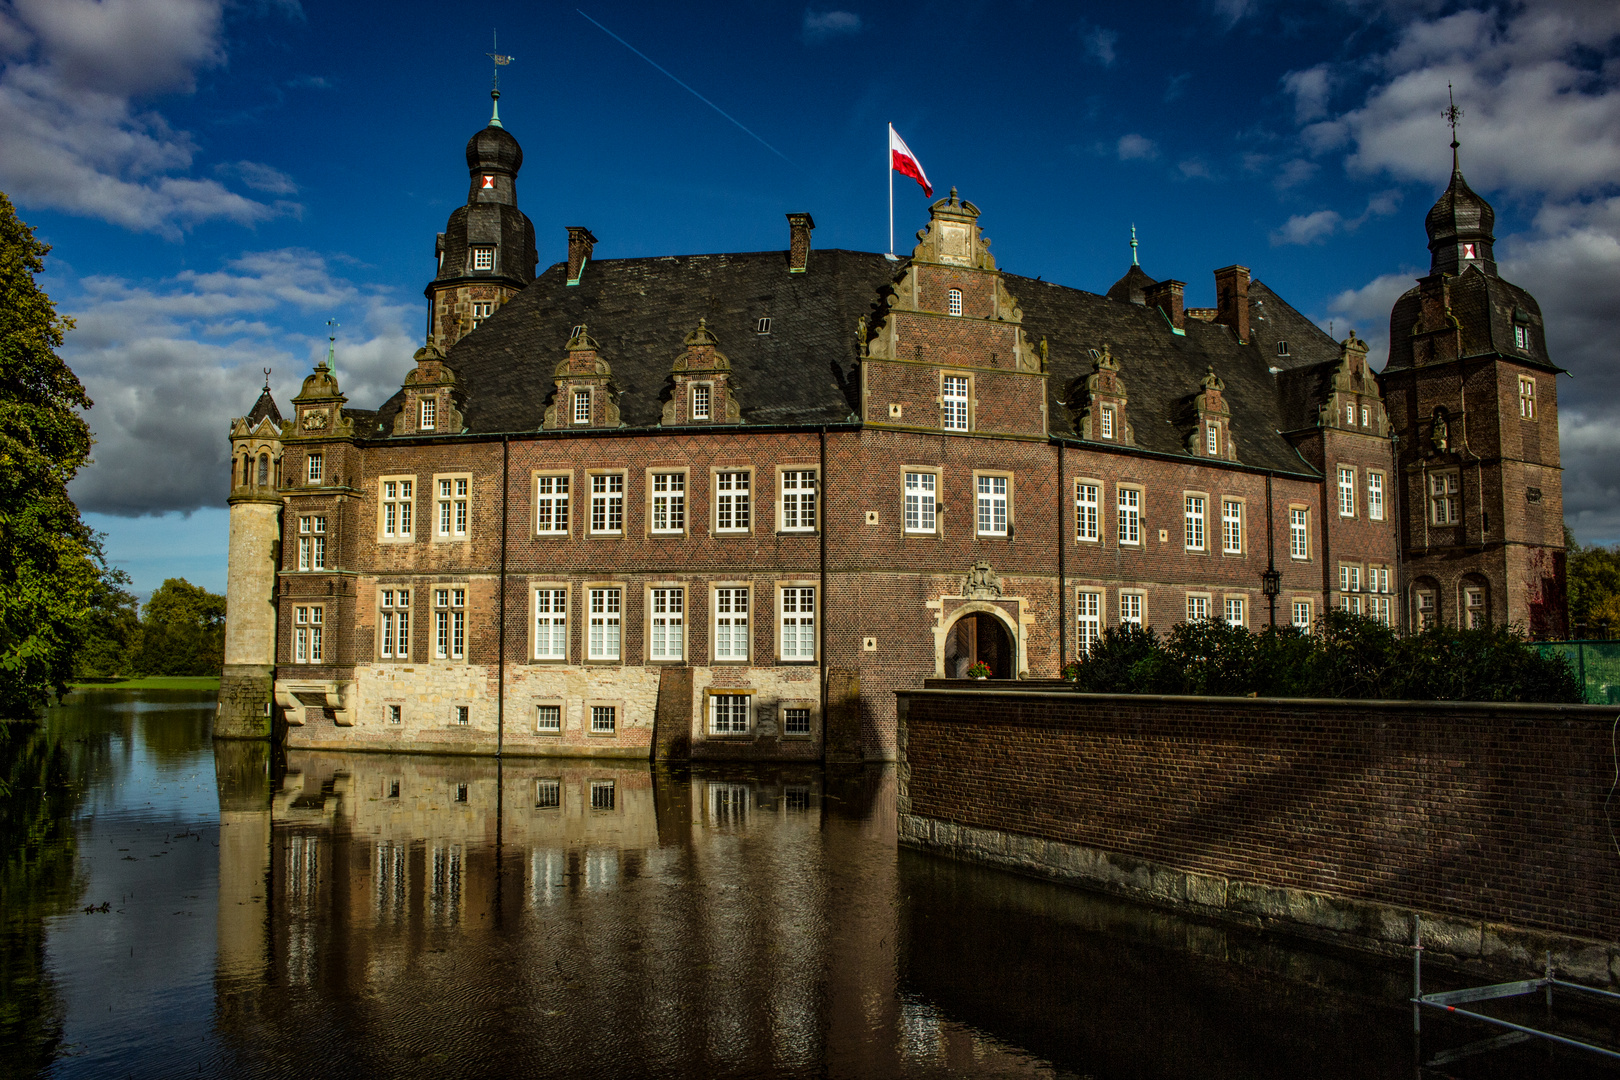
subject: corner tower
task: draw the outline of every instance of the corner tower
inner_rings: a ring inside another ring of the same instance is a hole
[[[1556,377],[1561,371],[1548,357],[1540,307],[1528,292],[1500,278],[1493,254],[1494,209],[1468,186],[1458,165],[1454,140],[1452,179],[1425,219],[1432,269],[1393,306],[1389,360],[1381,376],[1390,421],[1398,438],[1399,521],[1407,623],[1413,630],[1440,623],[1465,627],[1517,624],[1536,637],[1562,637],[1566,631],[1565,566]]]
[[[445,232],[438,234],[436,245],[437,272],[425,291],[430,303],[428,341],[446,351],[534,279],[536,266],[535,235],[531,221],[517,208],[516,181],[524,157],[518,141],[505,130],[498,115],[498,89],[491,92],[497,104],[488,125],[471,137],[465,150],[470,179],[467,203],[451,213]]]
[[[262,738],[270,736],[273,673],[276,660],[276,585],[279,566],[282,499],[279,489],[281,485],[283,420],[270,390],[267,370],[265,387],[250,413],[233,421],[230,432],[232,473],[229,506],[227,613],[222,676],[214,735],[226,738]]]

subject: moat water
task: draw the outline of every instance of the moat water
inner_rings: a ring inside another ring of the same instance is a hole
[[[1409,966],[1188,921],[1098,896],[896,849],[894,768],[737,767],[660,771],[645,764],[298,753],[272,762],[267,746],[211,741],[212,696],[177,692],[100,691],[70,696],[13,769],[0,842],[0,1076],[119,1077],[839,1077],[1342,1078],[1620,1076],[1577,1054],[1524,1045],[1425,1070],[1415,1057],[1493,1034],[1440,1020],[1413,1047]]]

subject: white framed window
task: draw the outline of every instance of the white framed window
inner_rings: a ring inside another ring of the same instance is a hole
[[[592,705],[590,709],[591,713],[591,733],[596,734],[611,734],[616,731],[617,707],[613,705]],[[592,809],[614,809],[614,789],[612,781],[592,781],[591,787],[592,801]]]
[[[1280,357],[1287,357],[1290,355],[1289,344],[1286,340],[1279,340],[1276,344],[1276,354]]]
[[[1219,455],[1220,437],[1218,423],[1208,422],[1205,429],[1205,447],[1207,455],[1213,457]]]
[[[1101,613],[1102,607],[1102,594],[1094,591],[1080,591],[1077,595],[1077,648],[1080,655],[1088,655],[1092,648],[1100,640],[1102,627]]]
[[[932,533],[936,531],[936,511],[937,477],[933,472],[909,472],[904,473],[904,531],[911,533]]]
[[[300,517],[299,558],[299,571],[318,571],[326,568],[326,517],[320,515]]]
[[[807,532],[816,530],[817,513],[816,470],[785,470],[781,472],[781,531],[798,531]]]
[[[1292,603],[1292,618],[1291,625],[1307,634],[1312,630],[1313,618],[1312,603],[1308,600],[1295,599]]]
[[[1375,593],[1390,593],[1390,569],[1386,566],[1368,566],[1367,571],[1367,591]]]
[[[1232,499],[1222,499],[1222,544],[1224,554],[1241,554],[1243,550],[1243,502]]]
[[[494,302],[472,302],[472,325],[474,330],[493,313]]]
[[[616,789],[614,781],[604,781],[592,780],[590,784],[591,810],[596,811],[613,811],[616,805]],[[593,869],[588,863],[587,868],[587,887],[601,887],[608,872],[600,867]],[[603,718],[605,722],[611,725],[616,719],[613,706],[604,707],[607,711]],[[608,726],[599,730],[604,733],[611,733],[614,727]],[[593,732],[598,730],[595,726],[596,715],[593,710]]]
[[[1372,596],[1367,598],[1368,609],[1367,614],[1374,619],[1386,625],[1392,625],[1391,616],[1391,598],[1387,596]]]
[[[590,477],[591,485],[591,508],[590,531],[596,534],[615,534],[623,532],[624,476],[621,472],[605,474],[594,474]]]
[[[695,420],[706,420],[711,418],[711,386],[707,384],[694,384],[691,388],[691,418]]]
[[[1123,545],[1141,545],[1141,517],[1140,513],[1142,492],[1138,489],[1121,487],[1117,489],[1118,533],[1118,542]]]
[[[816,589],[812,587],[783,587],[780,591],[780,654],[783,660],[814,660],[816,655],[815,610]]]
[[[671,534],[683,533],[685,529],[685,507],[686,475],[682,473],[654,473],[651,478],[651,529],[652,533]]]
[[[1370,408],[1367,404],[1360,405],[1360,426],[1365,428],[1370,426]]]
[[[1187,595],[1186,600],[1186,621],[1191,622],[1209,621],[1210,612],[1210,598],[1206,595]]]
[[[1521,375],[1518,380],[1519,388],[1519,405],[1521,419],[1532,420],[1536,419],[1536,400],[1535,393],[1536,383],[1533,377]]]
[[[437,536],[444,538],[463,538],[467,535],[469,512],[469,478],[464,477],[438,478],[438,499]]]
[[[714,635],[714,657],[716,661],[747,661],[750,652],[749,621],[750,590],[746,587],[723,587],[714,589],[715,630]]]
[[[790,736],[807,736],[811,734],[811,710],[807,707],[787,707],[782,710],[783,722],[783,734]],[[791,801],[794,791],[790,788],[787,793]]]
[[[542,660],[566,660],[568,645],[567,618],[567,590],[562,588],[539,588],[534,591],[535,602],[534,607],[535,615],[534,658]]]
[[[409,539],[411,535],[414,481],[410,479],[385,479],[380,481],[381,534],[384,539]]]
[[[1082,541],[1098,541],[1100,537],[1100,484],[1083,481],[1078,481],[1076,485],[1075,513],[1076,521],[1076,538]]]
[[[749,695],[712,694],[710,698],[710,731],[715,734],[745,734],[749,729]]]
[[[1289,511],[1289,550],[1291,558],[1301,560],[1309,559],[1309,510],[1305,508],[1293,507]]]
[[[1144,595],[1139,592],[1129,592],[1121,591],[1119,595],[1120,605],[1120,623],[1142,627],[1144,620]]]
[[[428,396],[419,400],[419,412],[418,429],[424,431],[433,430],[436,425],[436,399]]]
[[[1247,627],[1246,608],[1246,600],[1241,597],[1227,597],[1224,601],[1224,620],[1229,626]]]
[[[466,654],[466,589],[453,588],[435,588],[434,593],[435,637],[435,659],[464,659]]]
[[[1437,594],[1431,589],[1417,589],[1415,593],[1417,620],[1419,630],[1426,630],[1434,628],[1438,620],[1437,601]]]
[[[1439,525],[1457,524],[1460,520],[1460,474],[1458,470],[1430,473],[1430,524]]]
[[[464,726],[470,724],[470,707],[465,705],[455,706],[455,723]],[[467,801],[467,784],[458,785],[458,792],[457,801]]]
[[[962,315],[963,307],[961,290],[953,288],[948,291],[947,300],[947,310],[949,315],[958,317]]]
[[[982,536],[1008,536],[1009,517],[1008,512],[1008,495],[1009,477],[996,475],[978,475],[976,479],[976,521],[978,534]]]
[[[1464,626],[1468,629],[1480,629],[1486,625],[1486,602],[1485,591],[1478,587],[1465,587],[1463,591],[1464,607]]]
[[[1364,613],[1363,608],[1364,597],[1358,594],[1342,593],[1340,597],[1340,608],[1349,613],[1360,615]]]
[[[495,257],[495,248],[488,246],[475,246],[472,250],[472,264],[474,270],[493,270]]]
[[[1367,474],[1367,515],[1370,520],[1380,521],[1384,519],[1384,474],[1378,471],[1369,470]]]
[[[1114,439],[1114,407],[1105,405],[1099,408],[1099,422],[1100,437],[1104,439]]]
[[[650,590],[648,620],[649,626],[649,659],[656,661],[681,660],[684,655],[684,588],[655,588]]]
[[[1206,498],[1202,496],[1188,495],[1184,499],[1184,548],[1190,551],[1204,551],[1206,547],[1206,520],[1205,516]]]
[[[621,658],[621,636],[622,590],[618,588],[591,588],[589,592],[589,627],[588,660],[615,661]]]
[[[592,416],[591,399],[591,391],[587,389],[576,389],[573,394],[573,407],[572,416],[574,424],[590,424]]]
[[[751,475],[744,471],[723,471],[715,474],[715,532],[732,533],[747,533],[751,527],[751,512],[750,497]]]
[[[1514,328],[1514,333],[1515,347],[1521,350],[1527,350],[1530,346],[1531,337],[1529,327],[1522,324],[1516,324]]]
[[[324,659],[323,637],[324,619],[324,608],[319,605],[309,606],[295,606],[294,611],[294,663],[322,663]]]
[[[410,589],[379,589],[379,656],[384,659],[409,660],[410,609]]]
[[[536,731],[543,733],[560,733],[562,726],[562,706],[558,704],[537,704],[536,709]],[[558,780],[540,780],[537,786],[537,808],[544,806],[555,807],[560,805],[560,785]],[[551,798],[550,802],[543,802],[541,796],[549,784]]]
[[[402,706],[398,704],[391,704],[386,706],[387,721],[391,724],[398,724],[402,723]],[[390,789],[391,793],[391,797],[398,797],[397,790],[398,781],[394,781]]]
[[[570,477],[566,475],[536,476],[536,534],[567,534],[570,528],[569,505]]]
[[[1338,512],[1341,517],[1355,517],[1355,470],[1351,467],[1341,465],[1337,468],[1338,488]]]
[[[1340,564],[1339,568],[1340,586],[1340,592],[1359,592],[1361,584],[1361,566],[1351,564]]]
[[[942,396],[943,418],[942,425],[945,430],[969,430],[970,423],[969,400],[969,378],[965,376],[947,376],[942,376]]]
[[[1352,402],[1345,404],[1345,422],[1347,426],[1355,426],[1356,415],[1355,404]]]
[[[313,484],[321,482],[323,475],[323,455],[319,453],[309,453],[307,461],[307,474],[309,483]]]

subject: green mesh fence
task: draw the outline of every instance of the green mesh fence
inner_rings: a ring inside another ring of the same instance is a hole
[[[1535,642],[1535,647],[1545,655],[1561,654],[1567,658],[1572,668],[1583,682],[1586,702],[1596,704],[1620,704],[1620,641],[1569,641],[1565,642]]]

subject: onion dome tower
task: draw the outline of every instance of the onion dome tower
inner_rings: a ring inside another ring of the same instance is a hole
[[[1451,180],[1425,218],[1431,270],[1396,302],[1391,315],[1389,360],[1380,376],[1390,421],[1398,434],[1399,521],[1405,596],[1405,625],[1414,630],[1440,624],[1464,627],[1521,625],[1535,637],[1561,637],[1566,629],[1565,564],[1556,377],[1562,371],[1549,359],[1540,306],[1527,291],[1500,278],[1493,254],[1495,210],[1465,182],[1458,160],[1455,123],[1462,113],[1454,105],[1445,112],[1453,127]]]
[[[470,179],[467,203],[451,213],[446,230],[438,235],[436,245],[437,273],[424,292],[430,301],[429,341],[446,351],[535,278],[536,258],[534,226],[517,206],[516,179],[524,158],[519,143],[503,126],[498,114],[498,87],[490,92],[495,104],[489,124],[471,137],[465,150]]]

